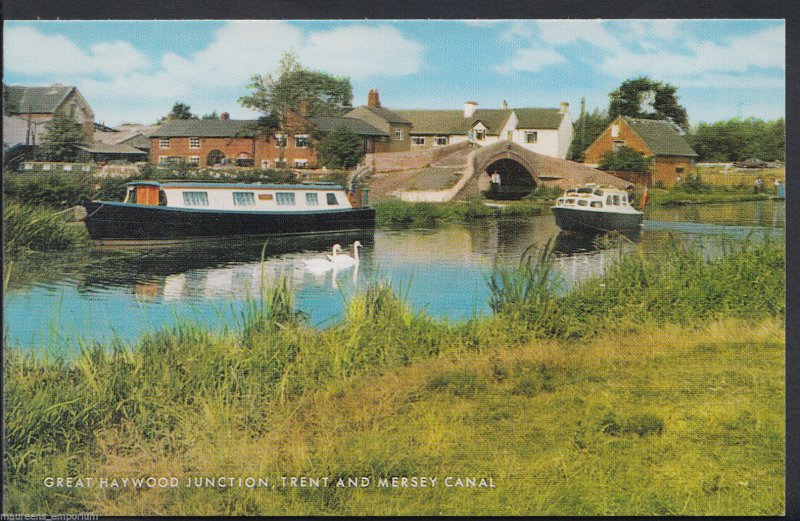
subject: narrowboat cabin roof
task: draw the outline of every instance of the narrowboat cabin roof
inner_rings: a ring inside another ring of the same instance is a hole
[[[284,184],[240,183],[191,182],[169,182],[147,181],[135,181],[126,183],[126,186],[138,186],[143,185],[165,188],[213,188],[217,189],[221,188],[258,189],[299,190],[344,190],[344,187],[336,183],[323,182],[307,183]]]

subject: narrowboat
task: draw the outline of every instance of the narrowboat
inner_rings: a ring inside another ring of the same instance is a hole
[[[562,230],[589,233],[600,233],[612,231],[638,231],[642,225],[644,214],[632,206],[626,191],[612,187],[605,187],[595,184],[588,184],[581,187],[566,190],[562,197],[558,198],[555,205],[551,208],[555,216],[556,223]]]
[[[204,238],[228,238],[246,236],[303,234],[374,228],[376,211],[367,205],[367,190],[347,190],[340,185],[329,183],[287,184],[170,182],[138,181],[127,183],[125,201],[83,201],[87,214],[84,221],[90,237],[98,243],[119,243],[143,241],[169,241]]]

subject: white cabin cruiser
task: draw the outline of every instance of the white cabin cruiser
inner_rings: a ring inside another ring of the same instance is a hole
[[[566,190],[562,197],[558,198],[552,209],[558,226],[563,230],[593,233],[600,233],[612,231],[632,231],[639,230],[642,225],[644,213],[633,207],[626,191],[618,188],[593,184],[587,184],[581,187]]]

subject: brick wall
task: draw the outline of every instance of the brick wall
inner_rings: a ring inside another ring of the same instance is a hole
[[[367,154],[365,158],[364,163],[376,172],[387,172],[422,168],[458,150],[462,149],[469,148],[469,143],[465,142],[457,144],[442,147],[430,148],[424,148],[403,152],[389,152],[383,153]]]
[[[614,141],[619,140],[624,141],[623,145],[649,157],[652,153],[645,143],[641,139],[627,124],[623,119],[617,119],[586,149],[584,163],[591,164],[600,164],[606,154],[613,151]],[[617,137],[612,136],[612,125],[619,125],[619,133]]]
[[[190,137],[175,137],[169,138],[169,146],[165,148],[160,147],[160,138],[152,136],[150,157],[153,164],[158,165],[160,156],[171,157],[180,157],[188,162],[190,157],[199,156],[199,166],[206,166],[208,154],[215,150],[219,150],[227,158],[233,161],[238,158],[249,158],[254,159],[254,167],[262,168],[262,161],[267,161],[270,167],[275,167],[275,162],[280,156],[280,150],[274,137],[269,139],[244,137],[238,138],[205,137],[200,139],[200,148],[190,148]],[[289,135],[284,152],[284,158],[288,166],[293,166],[296,160],[307,160],[309,167],[317,167],[316,153],[312,147],[297,147],[295,137]]]

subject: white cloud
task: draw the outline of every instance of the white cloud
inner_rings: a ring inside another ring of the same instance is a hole
[[[508,72],[510,68],[512,70],[532,72],[537,72],[546,66],[565,62],[565,58],[560,54],[554,50],[545,48],[528,48],[520,50],[512,61],[507,65],[502,65],[495,68],[499,72]]]
[[[4,44],[5,67],[10,71],[54,81],[75,83],[94,107],[99,118],[105,118],[119,107],[141,107],[137,114],[164,114],[175,100],[190,102],[195,113],[216,108],[244,115],[248,112],[239,107],[236,98],[246,93],[244,88],[253,74],[267,74],[275,71],[284,52],[291,49],[297,53],[300,63],[310,68],[357,79],[373,76],[393,76],[413,74],[423,67],[423,45],[407,38],[396,28],[389,25],[345,25],[331,29],[307,32],[284,21],[231,21],[216,30],[211,43],[197,52],[185,56],[169,51],[149,64],[146,56],[129,43],[121,41],[97,42],[85,50],[66,37],[59,35],[47,35],[30,26],[7,27]]]
[[[4,66],[9,70],[30,75],[53,74],[73,75],[78,74],[95,74],[114,75],[147,68],[149,64],[146,57],[129,43],[121,41],[102,42],[90,46],[87,53],[66,37],[59,35],[46,35],[34,28],[23,26],[6,26],[4,37]]]

